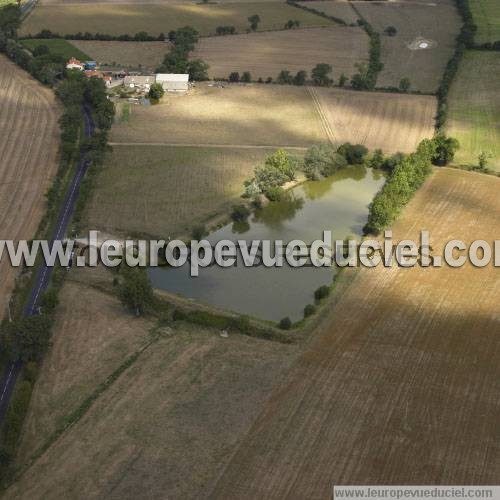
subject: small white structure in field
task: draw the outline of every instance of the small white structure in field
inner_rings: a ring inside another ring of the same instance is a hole
[[[130,88],[136,88],[142,90],[149,91],[151,84],[155,83],[155,76],[152,75],[148,76],[137,75],[139,76],[125,76],[124,81],[124,86]]]
[[[84,70],[84,64],[80,62],[80,61],[73,57],[69,59],[66,65],[66,68],[69,69],[76,69],[82,71]]]
[[[187,92],[189,88],[189,74],[156,74],[156,83],[160,83],[165,91],[170,92]]]

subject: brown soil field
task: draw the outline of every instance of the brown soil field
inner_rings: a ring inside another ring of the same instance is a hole
[[[283,2],[260,2],[216,3],[163,3],[159,4],[119,3],[46,4],[38,5],[22,23],[20,34],[35,34],[45,29],[64,35],[80,32],[103,33],[112,35],[129,34],[145,31],[152,35],[157,35],[189,25],[198,30],[201,35],[215,34],[216,28],[221,25],[232,25],[239,32],[244,34],[249,27],[248,17],[255,14],[260,15],[259,31],[282,29],[289,19],[299,20],[302,26],[329,26],[333,24],[330,20],[291,6]]]
[[[377,83],[377,87],[398,87],[401,79],[406,77],[410,79],[413,90],[418,90],[422,92],[432,93],[436,91],[447,63],[453,54],[455,46],[455,39],[459,32],[461,21],[455,6],[446,0],[445,2],[426,2],[421,4],[413,2],[355,2],[355,6],[363,16],[371,23],[375,30],[382,33],[382,60],[384,68],[380,74]],[[413,50],[408,46],[418,38],[430,41],[432,45],[427,49]],[[394,26],[397,30],[396,36],[392,37],[383,34],[387,26]]]
[[[16,241],[33,238],[45,209],[45,194],[57,169],[57,154],[59,142],[58,120],[60,112],[60,107],[52,91],[42,86],[1,54],[0,59],[0,128],[3,132],[0,137],[0,239]],[[3,317],[9,297],[19,270],[11,267],[4,257],[0,264],[0,317]]]
[[[359,17],[352,7],[350,2],[346,1],[324,0],[318,1],[307,1],[304,5],[331,16],[341,19],[349,24],[356,23]]]
[[[162,62],[164,57],[169,50],[169,44],[162,42],[132,42],[100,41],[72,40],[71,44],[94,59],[102,66],[115,66],[154,71]]]
[[[262,163],[266,155],[273,153],[276,149],[202,148],[155,146],[114,146],[111,154],[107,157],[105,167],[99,174],[93,194],[88,204],[85,217],[85,225],[90,229],[97,229],[113,235],[147,234],[159,238],[176,237],[180,235],[189,235],[193,227],[220,213],[228,212],[243,191],[243,181],[251,177],[254,167]]]
[[[4,494],[4,498],[27,499],[125,499],[204,498],[211,489],[251,424],[280,374],[289,368],[296,351],[295,347],[229,333],[229,338],[221,338],[218,331],[176,323],[172,328],[164,329],[162,336],[141,353],[135,362],[103,393],[78,422],[67,429],[60,437]],[[121,351],[124,361],[128,350],[147,336],[148,322],[125,315],[117,300],[70,283],[65,285],[62,296],[69,293],[58,313],[57,327],[54,333],[54,348],[44,364],[30,411],[29,429],[25,436],[26,444],[39,439],[30,432],[35,420],[41,418],[39,426],[50,427],[60,420],[60,409],[55,407],[67,393],[65,408],[70,410],[69,399],[75,404],[92,389],[115,367]],[[96,358],[92,364],[92,353]]]
[[[329,498],[333,484],[496,484],[500,468],[500,429],[498,422],[500,379],[500,317],[498,311],[500,273],[491,266],[480,269],[468,264],[461,268],[386,268],[362,269],[305,352],[266,402],[264,409],[223,474],[210,498]],[[418,242],[418,230],[430,230],[435,254],[449,238],[458,238],[467,242],[480,238],[491,242],[500,232],[500,201],[498,194],[500,178],[448,169],[436,172],[415,197],[393,229],[395,241],[408,237]]]
[[[329,63],[333,68],[333,78],[337,80],[342,73],[350,77],[356,72],[355,63],[368,62],[368,36],[359,28],[334,26],[327,28],[300,29],[275,32],[255,33],[244,35],[213,37],[200,39],[192,57],[204,59],[210,66],[209,76],[215,78],[227,78],[231,71],[250,71],[253,80],[270,77],[275,80],[281,70],[289,70],[294,74],[301,70],[306,70],[309,75],[313,67],[319,63]]]
[[[436,98],[428,96],[349,91],[337,89],[311,88],[311,92],[321,111],[322,116],[328,130],[331,141],[338,144],[349,142],[363,144],[370,149],[380,148],[388,153],[402,152],[407,153],[414,151],[419,142],[423,139],[432,137],[434,132],[434,118],[436,111]]]
[[[207,84],[197,84],[194,90],[185,95],[166,95],[162,100],[161,104],[148,107],[132,106],[128,121],[117,121],[111,132],[111,142],[128,143],[211,144],[280,146],[309,146],[314,143],[324,142],[327,138],[320,119],[306,88],[300,87],[269,85],[243,85],[237,84],[227,85],[223,88],[211,87]]]

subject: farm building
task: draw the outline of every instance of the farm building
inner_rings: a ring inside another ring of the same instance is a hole
[[[84,66],[80,61],[73,57],[69,59],[66,65],[66,68],[69,69],[77,69],[81,71],[85,70],[84,69]]]
[[[91,78],[93,77],[102,79],[105,83],[107,87],[110,87],[112,82],[112,77],[108,75],[106,75],[99,71],[95,70],[85,70],[84,73],[87,78]]]
[[[186,92],[189,87],[189,74],[156,74],[156,83],[161,83],[165,91],[172,92]]]
[[[135,88],[139,90],[149,90],[151,84],[155,83],[155,75],[145,75],[147,76],[139,75],[136,76],[126,76],[124,79],[124,86],[128,88]]]

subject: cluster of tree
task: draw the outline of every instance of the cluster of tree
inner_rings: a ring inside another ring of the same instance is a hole
[[[216,29],[216,34],[219,35],[228,35],[235,34],[236,32],[236,28],[233,26],[218,26]]]
[[[138,267],[134,267],[122,266],[119,271],[118,295],[124,306],[137,316],[142,315],[152,308],[154,297],[151,283],[145,269]]]
[[[325,177],[333,174],[338,170],[347,166],[347,161],[344,156],[337,152],[337,148],[330,145],[314,145],[308,149],[304,158],[302,169],[306,177],[310,180],[319,180],[322,176]]]
[[[73,34],[60,35],[59,33],[45,29],[34,35],[27,35],[22,38],[28,39],[32,38],[37,39],[54,39],[63,38],[69,40],[85,40],[108,41],[163,41],[167,39],[166,35],[163,32],[156,36],[148,34],[145,30],[132,35],[127,34],[113,35],[100,33],[80,32]]]
[[[282,196],[284,192],[282,187],[285,183],[295,180],[299,162],[296,158],[291,156],[283,150],[277,150],[275,153],[267,157],[264,164],[255,168],[253,178],[245,182],[245,195],[248,197],[253,197],[263,193],[270,201],[278,201]]]
[[[392,162],[387,163],[380,151],[376,151],[372,159],[372,167],[390,165],[390,175],[383,188],[375,197],[370,206],[368,221],[364,229],[366,234],[370,233],[377,234],[396,219],[402,208],[407,204],[414,194],[418,190],[432,170],[432,164],[444,165],[451,161],[458,146],[458,141],[438,133],[432,140],[426,139],[420,143],[415,153],[408,155],[401,154],[396,157],[392,157]]]
[[[250,24],[250,28],[252,31],[256,31],[261,20],[259,15],[255,14],[253,15],[248,17],[248,21]]]
[[[40,314],[27,317],[16,318],[11,322],[4,321],[0,327],[0,344],[2,357],[12,360],[21,360],[24,364],[21,381],[17,385],[7,412],[4,423],[0,432],[0,464],[2,472],[6,471],[6,467],[10,464],[15,454],[17,444],[29,403],[33,384],[35,380],[37,364],[49,347],[51,331],[54,320],[54,312],[58,302],[56,289],[50,289],[43,294],[40,301]]]
[[[333,21],[340,25],[347,26],[347,23],[343,19],[330,15],[311,7],[306,6],[304,2],[298,2],[295,0],[287,0],[287,4],[314,14]]]
[[[457,38],[457,42],[466,46],[467,47],[472,48],[474,45],[474,37],[477,31],[477,27],[474,22],[473,16],[469,4],[469,0],[455,0],[456,6],[459,11],[462,18],[463,24],[460,33]]]
[[[234,83],[242,82],[243,83],[250,83],[252,80],[250,71],[246,71],[241,74],[238,72],[231,72],[228,78],[228,81]]]
[[[388,26],[384,31],[385,34],[392,37],[396,35],[397,34],[397,30],[394,26],[390,25],[392,26]]]
[[[301,70],[296,73],[296,75],[292,75],[289,70],[282,70],[279,74],[276,80],[278,84],[287,85],[295,85],[302,86],[306,84],[307,78],[307,73],[305,70]]]
[[[351,82],[352,87],[357,90],[372,90],[375,88],[379,72],[383,69],[383,65],[381,61],[381,45],[380,36],[366,20],[362,19],[358,19],[358,25],[363,28],[370,38],[369,61],[368,65],[359,63],[356,65],[358,72],[352,77]]]
[[[165,92],[163,87],[161,83],[153,83],[150,87],[148,94],[149,98],[154,101],[158,101],[163,97]]]
[[[200,59],[195,59],[189,60],[189,53],[194,50],[195,46],[198,41],[198,31],[188,25],[178,30],[169,32],[168,39],[172,42],[173,46],[172,50],[165,56],[163,62],[156,70],[159,73],[188,73],[191,80],[198,81],[208,80],[208,64]]]
[[[295,20],[289,19],[285,25],[284,24],[285,29],[291,29],[300,27],[300,22],[299,20]]]

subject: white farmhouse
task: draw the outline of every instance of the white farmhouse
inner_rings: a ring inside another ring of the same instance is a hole
[[[69,59],[66,65],[66,68],[69,69],[76,69],[82,71],[84,70],[84,64],[80,62],[80,61],[73,57]]]
[[[156,83],[160,83],[165,91],[170,92],[184,92],[188,91],[189,85],[189,74],[156,74]]]

